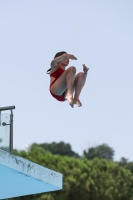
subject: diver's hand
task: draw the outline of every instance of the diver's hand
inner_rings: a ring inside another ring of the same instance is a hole
[[[83,70],[85,74],[87,74],[89,69],[90,68],[86,68],[88,67],[84,64],[83,65]]]
[[[66,54],[66,58],[68,59],[77,60],[77,59],[74,55],[70,54]]]

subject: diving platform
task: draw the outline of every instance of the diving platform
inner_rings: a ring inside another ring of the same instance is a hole
[[[7,114],[7,113],[2,116],[0,112],[0,199],[5,199],[10,198],[35,194],[47,192],[50,192],[63,189],[62,188],[62,182],[63,182],[61,173],[54,171],[43,166],[37,164],[19,156],[15,155],[12,153],[13,145],[13,127],[11,127],[11,125],[13,126],[13,119],[12,112],[11,110],[11,115]],[[1,112],[1,107],[0,110]]]

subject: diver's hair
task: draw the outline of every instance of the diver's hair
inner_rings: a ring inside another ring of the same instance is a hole
[[[54,58],[58,57],[66,53],[65,51],[63,51],[56,53],[56,54]]]
[[[65,51],[61,51],[61,52],[56,53],[54,58],[58,57],[66,53]],[[49,69],[48,69],[46,73],[49,74],[50,74],[50,72],[51,68]]]

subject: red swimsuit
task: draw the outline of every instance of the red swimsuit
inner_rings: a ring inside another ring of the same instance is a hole
[[[65,96],[64,98],[65,92],[60,96],[56,95],[51,92],[51,87],[54,83],[61,75],[64,71],[62,68],[59,68],[51,74],[50,73],[50,78],[51,76],[55,78],[55,79],[50,85],[50,91],[51,95],[59,101],[65,101]]]

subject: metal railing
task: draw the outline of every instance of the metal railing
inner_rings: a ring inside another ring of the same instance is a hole
[[[9,141],[9,152],[12,152],[13,150],[13,111],[11,110],[15,109],[15,106],[9,106],[7,107],[0,107],[0,126],[5,126],[9,125],[10,127],[10,135],[9,138],[10,136]],[[1,119],[1,112],[3,111],[7,111],[5,110],[10,110],[11,111],[10,118],[10,122],[8,125],[6,122],[2,122]]]

